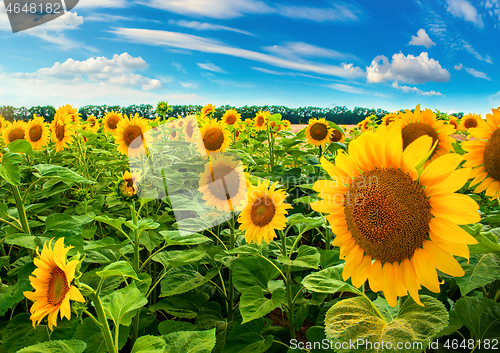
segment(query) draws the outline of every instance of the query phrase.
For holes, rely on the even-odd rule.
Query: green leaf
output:
[[[145,335],[138,338],[135,343],[132,349],[131,353],[164,353],[167,348],[166,343],[163,337],[153,336],[149,335]]]
[[[336,352],[332,349],[330,349],[330,342],[326,338],[325,331],[325,327],[319,326],[311,326],[306,332],[306,336],[308,343],[311,343],[312,348],[309,353],[331,353]],[[315,348],[314,344],[316,344],[316,348]],[[318,345],[321,347],[317,347]]]
[[[418,306],[410,296],[403,302],[395,319],[391,321],[378,318],[368,298],[361,296],[342,300],[336,303],[328,310],[325,321],[327,339],[336,342],[361,342],[354,348],[350,346],[335,348],[337,352],[380,352],[380,346],[384,341],[384,348],[391,344],[394,349],[389,351],[396,351],[397,344],[409,342],[412,347],[404,347],[405,352],[423,352],[429,343],[448,323],[448,313],[442,303],[436,299],[429,296],[421,295],[420,300],[426,307]],[[377,342],[379,349],[375,347]],[[369,342],[371,346],[364,343]]]
[[[22,348],[41,342],[49,340],[48,329],[45,325],[40,325],[33,328],[31,320],[29,319],[30,315],[22,313],[15,316],[9,321],[2,333],[2,346],[6,351],[8,353],[14,353]]]
[[[70,245],[74,247],[76,251],[83,251],[83,241],[82,228],[78,221],[71,216],[66,214],[60,213],[55,213],[48,216],[45,221],[46,228],[43,236],[50,239],[53,238],[56,240],[64,236],[64,241],[65,245]]]
[[[268,289],[268,282],[275,279],[279,274],[278,270],[270,263],[266,260],[260,257],[253,257],[242,257],[237,259],[232,262],[233,278],[233,283],[235,287],[239,292],[243,293],[246,289],[257,285],[264,289]]]
[[[162,263],[165,268],[174,268],[201,261],[206,255],[206,252],[198,249],[193,249],[191,250],[177,250],[165,251],[157,254],[152,257],[153,260]]]
[[[496,236],[496,235],[491,232],[483,232],[478,234],[473,234],[478,243],[479,244],[469,245],[470,253],[473,254],[477,254],[490,253],[492,252],[500,255],[500,245]]]
[[[136,286],[134,281],[133,283],[124,288],[113,292],[101,298],[103,308],[107,315],[115,324],[115,326],[120,325],[129,326],[132,322],[132,320],[135,315],[137,310],[147,304],[148,300],[144,297]]]
[[[174,317],[185,318],[195,318],[198,314],[203,306],[209,299],[209,295],[203,292],[196,290],[192,290],[185,293],[168,297],[157,302],[149,307],[150,310],[163,310]]]
[[[173,332],[184,331],[193,331],[196,329],[194,325],[188,322],[180,321],[168,320],[164,320],[158,324],[158,331],[161,335],[165,335]]]
[[[69,169],[61,166],[49,164],[40,164],[33,167],[37,172],[32,173],[39,178],[47,178],[64,181],[65,182],[75,183],[94,184],[94,182],[89,180]]]
[[[83,353],[87,346],[87,344],[83,341],[75,339],[71,340],[57,340],[40,343],[21,349],[16,353],[48,353],[46,352],[55,353]]]
[[[0,177],[7,181],[10,184],[15,186],[20,185],[19,165],[23,160],[22,156],[16,153],[8,152],[2,156],[2,161],[0,165]]]
[[[161,293],[160,297],[165,297],[184,293],[200,286],[205,283],[209,282],[218,272],[218,268],[213,268],[207,272],[206,276],[203,276],[197,271],[192,270],[187,268],[179,268],[175,269],[161,281]]]
[[[128,261],[119,261],[111,264],[105,267],[100,271],[98,271],[95,273],[103,279],[113,276],[118,276],[129,277],[134,279],[139,280],[136,273]]]
[[[18,303],[25,298],[23,292],[28,291],[32,291],[32,287],[30,283],[29,277],[35,268],[36,268],[32,262],[28,262],[19,271],[17,277],[17,282],[14,284],[7,287],[0,295],[0,316],[2,316],[10,309],[11,309]]]
[[[227,334],[227,332],[231,324],[227,322],[225,318],[221,315],[221,307],[219,303],[212,301],[203,306],[203,307],[197,316],[195,321],[196,329],[201,330],[207,330],[211,329],[216,328],[216,345],[213,351],[215,353],[220,353],[224,347]]]
[[[475,289],[486,285],[499,278],[500,278],[500,261],[496,255],[489,253],[491,254],[475,255],[471,255],[469,264],[467,264],[465,259],[460,259],[461,264],[465,272],[465,275],[461,277],[456,277],[455,280],[460,289],[461,295],[463,296]]]
[[[305,288],[313,292],[332,294],[339,292],[348,292],[356,294],[361,295],[361,292],[353,286],[347,283],[342,280],[341,270],[343,267],[343,265],[338,265],[333,267],[329,267],[321,271],[312,273],[303,279],[302,284]]]
[[[174,332],[164,336],[163,337],[167,346],[164,352],[167,353],[210,353],[215,346],[216,342],[215,331],[216,333],[215,327],[214,329],[205,331],[182,331]]]
[[[317,269],[319,265],[320,261],[320,254],[317,248],[305,245],[299,247],[297,256],[294,260],[290,260],[289,258],[282,255],[278,256],[277,261],[287,265],[291,265],[296,267]]]
[[[500,303],[497,303],[493,300],[485,298],[469,297],[463,297],[456,302],[454,310],[460,320],[472,333],[475,339],[483,341],[483,339],[500,339]]]
[[[12,142],[7,145],[7,150],[8,148],[9,152],[14,152],[23,153],[33,158],[34,154],[31,144],[27,141],[23,139],[19,139]]]
[[[164,237],[167,246],[183,245],[187,246],[192,245],[196,245],[213,241],[211,239],[203,235],[197,233],[183,236],[177,231],[160,231],[159,233]]]
[[[161,224],[157,223],[150,219],[139,219],[138,222],[137,227],[133,222],[129,221],[125,221],[124,224],[126,226],[130,229],[136,231],[134,230],[138,230],[140,235],[143,231],[148,230],[150,230],[158,228]]]
[[[250,321],[263,317],[279,306],[283,302],[285,301],[286,294],[286,290],[282,288],[275,289],[271,299],[267,299],[264,295],[263,289],[259,286],[255,286],[247,289],[241,295],[239,307],[243,320],[243,324]]]
[[[87,345],[86,352],[99,353],[106,353],[108,352],[105,340],[101,330],[92,320],[89,316],[83,320],[83,322],[76,325],[76,330],[72,338],[77,339],[84,341]],[[121,326],[119,330],[119,350],[126,344],[130,330],[130,328],[128,327]]]
[[[126,220],[125,218],[121,217],[118,219],[112,218],[106,215],[97,216],[93,215],[91,215],[91,219],[92,218],[96,221],[109,225],[115,228],[115,229],[122,230],[122,226]]]

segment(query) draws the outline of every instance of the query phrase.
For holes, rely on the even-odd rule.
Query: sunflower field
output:
[[[159,102],[156,120],[114,112],[83,118],[71,104],[58,108],[51,124],[35,114],[29,121],[7,121],[1,117],[0,207],[0,352],[180,353],[419,352],[485,352],[500,351],[500,107],[485,118],[471,113],[459,119],[421,108],[386,114],[382,119],[373,114],[355,126],[345,127],[317,115],[300,131],[280,115],[262,111],[244,120],[236,110],[228,109],[220,119],[213,117],[216,107],[210,104],[189,116],[169,116],[169,105]]]

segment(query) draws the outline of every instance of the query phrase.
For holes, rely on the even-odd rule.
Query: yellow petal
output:
[[[397,286],[393,267],[391,263],[385,263],[382,268],[383,278],[383,290],[386,300],[391,307],[395,307],[397,304],[396,286]]]
[[[383,290],[382,266],[382,265],[380,261],[381,260],[375,260],[372,264],[370,268],[369,275],[368,279],[370,288],[373,292],[378,292]]]
[[[434,218],[429,222],[430,230],[439,237],[446,241],[448,241],[463,244],[478,244],[477,240],[471,235],[454,223],[442,218]]]
[[[420,183],[424,185],[429,185],[433,183],[439,182],[443,177],[455,170],[463,159],[462,155],[456,154],[448,154],[443,156],[436,159],[427,166],[424,170],[420,178]]]
[[[440,292],[439,283],[435,266],[432,258],[421,248],[417,248],[411,260],[418,278],[421,284],[431,291],[436,293]]]
[[[425,306],[421,302],[419,298],[418,291],[420,287],[416,273],[412,263],[407,257],[401,263],[401,269],[403,281],[411,296],[416,303],[422,306]]]
[[[362,260],[360,264],[355,271],[351,278],[351,281],[353,285],[357,288],[361,287],[362,284],[367,280],[372,260],[372,257],[368,255],[365,255]]]
[[[447,241],[442,238],[438,236],[432,231],[429,234],[430,238],[434,244],[444,251],[456,256],[460,256],[465,258],[469,261],[469,249],[467,244],[462,244],[454,242]]]
[[[426,157],[430,150],[432,146],[433,141],[431,137],[426,135],[420,137],[407,146],[403,153],[403,158],[406,165],[411,168],[416,168],[419,163]]]
[[[342,275],[344,281],[351,277],[361,263],[363,258],[363,249],[362,249],[357,245],[355,245],[352,251],[347,255],[346,256],[345,265],[343,270]]]
[[[437,269],[447,274],[452,276],[459,277],[463,276],[465,273],[461,266],[455,259],[455,258],[448,253],[442,250],[431,241],[425,240],[423,243],[423,248],[433,259]]]
[[[449,177],[440,183],[436,183],[426,187],[425,192],[426,196],[433,196],[442,193],[453,193],[460,189],[470,179],[471,169],[469,168],[463,168],[452,172]]]

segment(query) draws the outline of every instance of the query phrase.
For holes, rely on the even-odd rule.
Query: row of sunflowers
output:
[[[35,115],[29,122],[0,120],[2,141],[0,221],[3,233],[0,242],[0,312],[2,316],[0,352],[301,352],[401,351],[414,352],[445,349],[480,352],[500,347],[500,257],[500,107],[485,118],[470,113],[459,121],[420,107],[384,116],[380,122],[372,115],[350,130],[318,116],[297,133],[280,115],[259,111],[253,119],[242,120],[237,110],[228,110],[219,121],[213,117],[214,105],[207,105],[195,115],[181,117],[158,116],[154,121],[112,112],[83,121],[75,108],[69,105],[60,107],[50,124]]]

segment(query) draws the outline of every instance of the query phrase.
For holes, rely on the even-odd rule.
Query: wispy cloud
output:
[[[477,78],[480,78],[485,79],[491,81],[491,78],[488,77],[486,73],[476,70],[475,69],[466,67],[461,64],[460,65],[456,65],[455,64],[454,69],[459,71],[463,69],[468,73],[473,76]]]
[[[404,86],[399,86],[398,82],[393,82],[392,86],[395,88],[404,92],[412,92],[425,96],[441,96],[445,97],[442,93],[434,91],[435,90],[427,91],[423,91],[420,89],[416,87]]]
[[[223,43],[206,38],[182,33],[156,30],[125,28],[117,28],[111,31],[123,39],[133,42],[158,46],[167,46],[177,48],[200,51],[201,52],[226,55],[266,63],[275,66],[303,72],[311,72],[331,76],[336,76],[344,78],[356,78],[363,77],[365,74],[362,69],[351,64],[334,65],[330,65],[312,62],[298,62],[263,53],[230,46]]]
[[[273,54],[286,58],[292,58],[297,59],[317,57],[322,58],[326,58],[340,60],[354,60],[359,61],[359,58],[353,55],[339,52],[334,50],[321,47],[302,42],[287,42],[282,45],[277,45],[264,47],[263,49]]]
[[[447,0],[447,11],[450,12],[453,16],[461,18],[467,21],[472,23],[478,27],[483,29],[484,25],[481,15],[479,15],[477,9],[466,0]]]
[[[192,82],[185,82],[179,81],[179,82],[184,88],[191,89],[196,89],[200,86],[196,83]]]
[[[277,5],[277,8],[280,15],[291,18],[300,19],[304,19],[319,22],[344,22],[359,21],[359,18],[354,8],[345,4],[334,4],[332,8],[319,8],[303,6]]]
[[[469,43],[464,40],[462,40],[458,43],[460,43],[464,49],[475,57],[479,60],[484,61],[491,64],[492,62],[492,58],[488,55],[484,56],[478,53]]]
[[[225,71],[221,68],[211,63],[197,63],[197,65],[201,68],[205,70],[221,73],[225,73]]]
[[[172,20],[169,20],[169,24],[172,24],[187,28],[199,30],[220,30],[231,31],[247,35],[253,36],[253,34],[249,32],[242,30],[230,27],[215,24],[205,23],[207,22],[192,21],[180,20],[176,21]]]
[[[78,8],[123,8],[127,7],[131,5],[131,2],[127,0],[80,0],[78,4]]]

